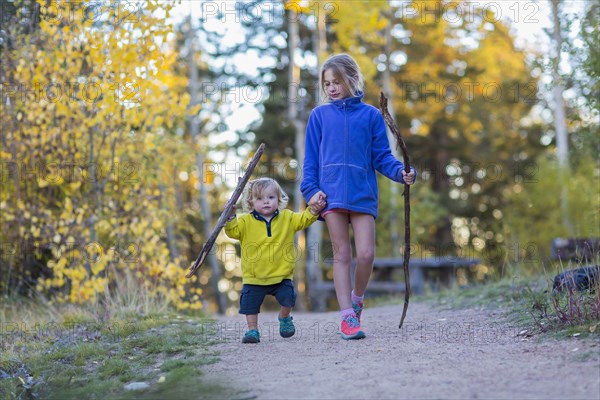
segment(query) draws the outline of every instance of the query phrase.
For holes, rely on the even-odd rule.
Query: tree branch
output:
[[[409,268],[410,252],[410,185],[405,184],[403,196],[404,198],[404,214],[405,236],[405,244],[403,261],[403,265],[405,280],[405,300],[401,319],[399,325],[401,329],[407,312],[411,292]],[[398,129],[388,110],[388,100],[381,91],[380,100],[380,110],[385,121],[395,138],[397,147],[401,149],[403,156],[404,167],[406,172],[410,173],[410,161],[406,145],[400,134]]]
[[[200,268],[206,257],[212,248],[222,228],[224,227],[231,212],[238,200],[253,171],[258,163],[263,152],[264,152],[265,144],[261,143],[249,164],[242,178],[238,183],[232,195],[226,204],[224,210],[218,220],[216,225],[207,241],[203,246],[199,255],[188,271],[185,277],[190,278]]]

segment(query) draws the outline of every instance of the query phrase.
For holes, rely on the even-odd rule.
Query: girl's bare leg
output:
[[[333,251],[333,270],[334,286],[340,310],[345,310],[352,307],[351,296],[351,266],[352,252],[349,233],[348,213],[328,213],[324,218],[326,222],[332,243]]]
[[[354,236],[357,264],[355,272],[354,287],[354,292],[356,296],[363,296],[367,287],[373,268],[373,264],[375,253],[375,221],[372,215],[359,213],[353,213],[350,217]]]

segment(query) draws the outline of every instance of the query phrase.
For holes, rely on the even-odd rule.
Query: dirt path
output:
[[[600,399],[600,342],[588,339],[550,340],[542,342],[519,335],[521,329],[500,324],[498,314],[488,310],[443,310],[417,303],[411,304],[404,329],[397,329],[402,306],[389,306],[366,308],[362,319],[368,338],[356,341],[343,341],[338,336],[337,313],[294,313],[298,333],[294,338],[284,339],[279,336],[276,313],[260,313],[261,343],[255,345],[241,344],[240,339],[245,329],[242,316],[221,318],[216,326],[217,349],[221,355],[221,362],[204,367],[205,376],[235,390],[233,398],[242,399],[533,399]]]

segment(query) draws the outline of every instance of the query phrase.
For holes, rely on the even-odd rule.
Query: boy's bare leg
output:
[[[247,324],[248,326],[248,330],[258,330],[257,324],[258,318],[258,314],[248,314],[250,315],[246,315]]]
[[[279,315],[280,318],[287,318],[290,314],[292,309],[291,307],[287,307],[281,306],[281,309]]]

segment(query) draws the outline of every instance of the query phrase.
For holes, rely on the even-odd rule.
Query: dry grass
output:
[[[199,367],[216,359],[209,347],[210,342],[202,328],[208,321],[200,315],[188,315],[183,318],[167,306],[163,298],[152,296],[129,275],[125,276],[95,302],[79,306],[55,303],[40,296],[28,299],[4,297],[0,304],[0,399],[47,398],[89,398],[91,392],[98,398],[157,398],[156,393],[178,393],[187,398],[195,397],[199,390],[213,397],[222,397],[222,389],[201,380]],[[142,381],[151,384],[145,391],[128,393],[123,386],[131,381]]]

